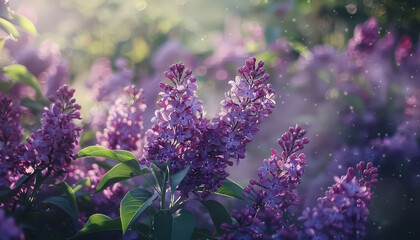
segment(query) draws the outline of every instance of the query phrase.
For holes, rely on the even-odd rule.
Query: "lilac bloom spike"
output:
[[[35,170],[42,170],[47,168],[51,175],[66,172],[66,167],[74,157],[73,150],[78,143],[77,139],[80,134],[81,128],[74,125],[73,119],[81,119],[80,111],[81,106],[75,103],[75,99],[73,97],[75,90],[64,85],[57,90],[56,96],[50,97],[51,103],[50,109],[46,108],[43,114],[41,121],[42,127],[30,135],[27,139],[27,143],[19,146],[20,161],[19,169],[21,173],[25,174]]]
[[[311,209],[307,208],[298,219],[304,222],[305,231],[303,239],[323,239],[327,240],[333,238],[337,238],[345,240],[356,239],[362,239],[366,233],[366,228],[365,226],[369,212],[367,206],[370,202],[372,196],[370,187],[378,181],[378,169],[371,163],[366,164],[362,161],[356,165],[356,170],[353,168],[349,168],[346,175],[340,177],[335,177],[336,182],[326,193],[325,197],[319,198],[317,206]]]
[[[142,89],[138,90],[134,86],[124,87],[125,96],[118,98],[113,106],[111,107],[104,131],[97,134],[97,139],[99,144],[111,149],[120,149],[130,151],[137,151],[140,147],[141,149],[142,139],[141,133],[143,129],[143,114],[146,108],[142,94],[143,90]]]
[[[13,105],[12,100],[4,96],[0,96],[0,186],[5,186],[9,187],[10,185],[9,177],[17,175],[16,169],[18,160],[14,150],[18,145],[22,139],[23,131],[20,121],[20,111],[17,105]]]
[[[161,110],[156,111],[155,116],[152,120],[154,124],[152,128],[146,132],[147,142],[143,156],[140,160],[141,164],[160,163],[166,163],[170,165],[170,169],[173,174],[189,165],[190,170],[178,188],[183,197],[188,197],[191,192],[203,199],[220,187],[228,175],[226,168],[234,163],[229,159],[234,158],[238,161],[245,157],[245,148],[257,131],[262,119],[270,114],[275,104],[273,100],[274,92],[269,84],[265,83],[269,76],[264,70],[262,61],[256,63],[256,58],[251,58],[237,71],[241,76],[236,78],[236,82],[231,82],[232,89],[226,93],[226,98],[222,103],[221,113],[211,120],[205,118],[202,103],[196,96],[197,84],[191,70],[185,68],[184,64],[176,64],[171,66],[169,71],[164,74],[170,80],[171,84],[161,83],[160,87],[164,90],[160,93],[161,99],[157,102]]]
[[[310,142],[303,136],[307,133],[298,124],[295,128],[291,127],[289,132],[286,132],[278,142],[283,149],[283,153],[279,155],[275,150],[272,150],[272,156],[268,159],[264,160],[264,167],[258,169],[259,180],[250,180],[250,184],[244,190],[244,196],[252,202],[240,211],[234,210],[231,217],[237,221],[233,221],[232,225],[223,224],[222,228],[225,232],[220,239],[297,239],[297,232],[293,225],[289,225],[286,220],[282,218],[288,207],[297,204],[296,186],[301,182],[301,178],[304,171],[302,167],[306,164],[305,155],[295,153],[299,150],[303,149],[304,145]]]

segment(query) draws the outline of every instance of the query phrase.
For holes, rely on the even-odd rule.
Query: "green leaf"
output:
[[[14,25],[19,27],[24,31],[32,34],[37,35],[37,31],[33,23],[26,17],[25,16],[15,12],[11,13],[11,18],[9,18],[9,22],[13,23]]]
[[[153,225],[154,233],[154,239],[157,240],[171,240],[172,232],[172,224],[173,218],[171,213],[167,210],[162,210],[155,214],[154,219]]]
[[[181,170],[174,174],[170,175],[170,180],[171,192],[174,192],[176,188],[181,182],[184,178],[188,172],[188,171],[190,168],[189,164],[187,167]]]
[[[5,42],[7,38],[5,37],[0,37],[0,53],[3,48]]]
[[[103,190],[109,186],[110,186],[118,182],[143,174],[149,173],[151,172],[147,168],[140,170],[140,173],[138,172],[133,171],[133,169],[125,164],[121,163],[116,165],[105,174],[102,178],[96,189],[96,193]]]
[[[192,239],[218,239],[214,237],[213,238],[212,232],[211,234],[210,230],[203,228],[195,228],[194,231]]]
[[[69,215],[72,219],[74,223],[76,223],[78,218],[76,212],[74,212],[74,211],[68,199],[68,198],[61,196],[54,196],[44,200],[43,202],[52,204],[57,206],[60,208]]]
[[[228,178],[227,178],[223,181],[223,185],[214,193],[216,194],[230,197],[239,199],[245,201],[249,201],[249,199],[245,198],[242,193],[243,193],[244,189],[242,186],[232,180]]]
[[[124,235],[126,231],[148,206],[156,199],[158,195],[157,193],[153,195],[148,191],[143,189],[137,188],[138,189],[133,189],[127,193],[121,201],[120,210],[121,221],[123,233]]]
[[[16,64],[13,65],[5,66],[2,72],[7,75],[7,77],[11,79],[8,89],[2,89],[3,92],[7,92],[15,83],[22,83],[31,86],[37,93],[41,98],[43,96],[41,90],[39,83],[35,76],[30,73],[26,67],[22,65]]]
[[[75,214],[78,215],[78,209],[77,200],[74,191],[67,183],[63,181],[56,184],[55,185],[59,187],[65,192],[66,198],[67,198],[72,209]]]
[[[14,25],[7,20],[2,18],[0,18],[0,29],[4,30],[5,32],[13,38],[16,38],[20,36],[19,32],[18,31],[14,26]]]
[[[80,180],[75,184],[74,185],[73,191],[76,192],[78,191],[85,186],[90,187],[91,187],[91,183],[90,178],[86,177]]]
[[[123,163],[129,166],[138,173],[140,173],[140,166],[138,161],[134,154],[130,152],[122,150],[111,150],[107,148],[100,146],[90,146],[81,150],[77,155],[78,158],[85,157],[102,157],[110,159],[118,162]]]
[[[72,239],[80,237],[91,233],[110,230],[121,230],[121,222],[120,218],[112,219],[109,217],[105,215],[101,214],[95,214],[91,216],[90,216],[88,220],[82,229],[71,238]]]
[[[166,184],[165,182],[165,178],[163,170],[159,170],[161,169],[156,166],[157,165],[152,164],[151,166],[153,173],[153,175],[159,187],[159,189],[161,192],[164,188],[164,184]]]
[[[193,213],[187,210],[183,209],[181,209],[181,210],[173,214],[172,229],[172,240],[180,240],[191,239],[191,238],[193,234],[196,222],[196,221],[195,217]]]
[[[208,200],[206,201],[201,201],[201,202],[207,209],[210,215],[214,225],[219,235],[223,234],[222,233],[221,226],[224,223],[232,224],[232,220],[229,214],[223,205],[218,202],[214,200]]]

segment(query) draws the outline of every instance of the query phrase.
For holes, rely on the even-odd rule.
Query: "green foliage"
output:
[[[65,182],[60,182],[54,185],[60,188],[64,191],[64,196],[53,196],[48,198],[44,200],[45,203],[49,203],[57,206],[60,208],[70,216],[74,222],[75,223],[77,222],[78,216],[78,206],[76,196],[74,190]]]
[[[195,217],[193,213],[187,210],[183,209],[182,209],[171,215],[173,216],[172,225],[172,240],[180,240],[191,239],[192,236],[194,232],[195,224],[196,226],[196,221]]]
[[[190,166],[187,166],[187,167],[181,170],[174,174],[171,174],[170,177],[170,181],[171,191],[172,193],[175,192],[176,188],[181,182],[185,177],[188,172],[188,171],[190,168]]]
[[[138,218],[144,211],[158,196],[158,194],[153,194],[146,190],[139,188],[129,191],[121,201],[120,209],[120,213],[122,229],[124,235],[127,230]]]
[[[171,240],[173,225],[172,227],[173,218],[171,213],[167,210],[162,210],[155,214],[153,223],[154,235],[154,240]]]
[[[11,15],[11,19],[10,17],[9,21],[16,26],[20,27],[22,30],[31,34],[36,35],[37,33],[37,31],[33,23],[26,17],[18,13],[14,12],[9,15]]]
[[[61,196],[53,196],[44,200],[43,202],[47,203],[52,204],[60,208],[66,213],[70,216],[74,223],[76,223],[78,218],[77,214],[73,208],[68,198]]]
[[[110,230],[121,230],[121,222],[120,218],[112,219],[109,217],[105,215],[101,214],[95,214],[91,216],[90,216],[88,220],[82,229],[76,234],[71,238],[74,239],[91,233]]]
[[[218,202],[214,200],[209,200],[205,201],[201,201],[201,202],[207,209],[210,215],[214,225],[216,228],[218,234],[220,235],[222,234],[221,225],[224,223],[232,224],[232,220],[228,212],[223,205]]]
[[[230,197],[239,199],[245,201],[249,201],[248,199],[243,196],[243,194],[244,188],[240,185],[232,180],[228,178],[227,178],[223,181],[223,185],[214,193],[216,194]]]
[[[151,173],[149,169],[144,169],[140,170],[140,172],[135,171],[129,166],[123,163],[120,163],[116,165],[105,174],[102,178],[96,189],[96,192],[99,192],[112,185],[118,182],[129,179],[133,177],[138,176],[142,174]]]
[[[13,64],[15,65],[11,65],[4,67],[4,68],[1,72],[5,74],[11,81],[9,82],[2,82],[0,83],[1,91],[4,93],[8,92],[13,86],[14,84],[18,83],[22,83],[27,85],[31,87],[36,91],[38,95],[42,97],[41,87],[40,86],[38,81],[35,76],[31,74],[25,66],[17,64]]]
[[[141,174],[141,171],[140,166],[137,159],[133,153],[123,150],[111,150],[107,148],[100,146],[90,146],[81,150],[76,156],[77,158],[88,157],[101,157],[113,160],[118,162],[123,163],[128,166],[137,174]]]

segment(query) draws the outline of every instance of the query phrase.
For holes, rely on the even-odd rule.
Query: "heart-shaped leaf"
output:
[[[232,224],[232,220],[229,214],[223,205],[218,202],[214,200],[208,200],[206,201],[201,201],[201,202],[207,209],[210,215],[214,225],[219,235],[223,234],[222,233],[221,226],[224,223]]]
[[[72,239],[80,237],[85,235],[91,233],[110,230],[121,230],[121,222],[120,218],[112,219],[109,217],[105,215],[101,214],[95,214],[91,216],[90,216],[88,220],[82,229],[71,238]]]
[[[193,213],[187,210],[183,209],[181,209],[181,210],[173,214],[172,229],[172,240],[178,240],[191,239],[192,236],[194,232],[194,230],[196,223],[195,217]]]
[[[81,150],[77,155],[78,158],[85,157],[101,157],[110,159],[118,162],[123,163],[129,166],[135,171],[139,173],[140,173],[140,166],[138,161],[134,154],[130,152],[122,150],[111,150],[107,148],[100,146],[90,146]]]
[[[148,206],[156,199],[158,195],[157,193],[153,195],[149,191],[139,188],[133,189],[127,193],[121,201],[120,210],[121,223],[122,227],[123,233],[124,235],[126,231]]]
[[[102,178],[96,189],[96,193],[103,190],[109,186],[110,186],[116,183],[142,174],[151,173],[147,168],[140,170],[140,172],[136,172],[129,166],[125,164],[121,163],[116,165],[105,174]]]
[[[181,170],[174,174],[170,175],[170,180],[171,192],[174,192],[176,188],[181,182],[185,177],[188,172],[188,171],[190,168],[189,164],[187,167]]]

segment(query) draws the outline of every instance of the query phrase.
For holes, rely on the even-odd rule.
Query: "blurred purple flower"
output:
[[[372,52],[378,39],[378,24],[376,18],[371,18],[365,22],[361,25],[357,25],[354,30],[353,38],[350,39],[348,45],[347,53],[350,57],[355,58],[362,58]]]
[[[143,113],[146,107],[146,106],[143,102],[143,89],[137,90],[133,85],[125,88],[124,89],[125,94],[116,100],[113,106],[111,107],[104,131],[97,133],[97,139],[99,144],[111,149],[120,149],[130,151],[139,151],[141,156],[142,135],[141,134],[143,130]]]
[[[105,101],[112,102],[123,92],[123,88],[132,84],[132,80],[134,77],[134,70],[127,68],[128,62],[127,60],[120,58],[116,59],[115,64],[117,68],[117,72],[112,72],[111,65],[110,61],[106,59],[102,58],[96,61],[93,65],[91,71],[91,75],[89,81],[94,93],[93,93],[95,100],[100,101]]]
[[[7,217],[4,210],[0,208],[0,233],[1,239],[8,240],[17,240],[24,239],[24,236],[22,230],[18,227],[17,227],[13,218],[14,217]]]

